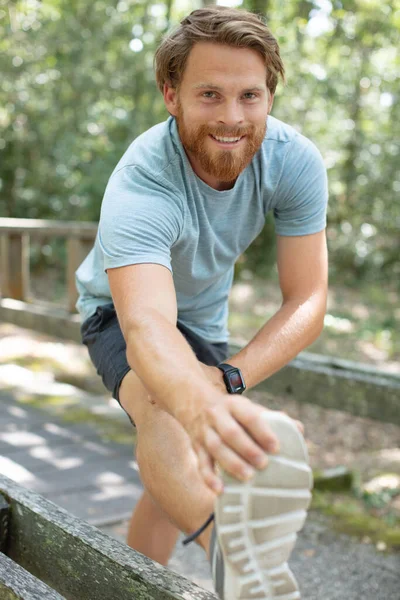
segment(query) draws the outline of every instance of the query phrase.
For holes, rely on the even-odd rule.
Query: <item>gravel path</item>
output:
[[[371,545],[362,544],[347,536],[334,533],[330,527],[329,520],[312,511],[305,527],[300,534],[291,559],[291,566],[300,584],[303,600],[400,600],[400,555],[390,555],[379,552]],[[169,565],[170,568],[208,590],[213,590],[208,563],[201,548],[194,544],[184,547],[181,543],[181,537]],[[102,530],[121,541],[125,540],[128,523],[124,522],[113,526],[103,527]]]

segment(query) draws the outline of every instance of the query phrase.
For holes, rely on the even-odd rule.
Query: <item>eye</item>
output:
[[[207,91],[203,93],[202,96],[206,98],[212,98],[216,96],[216,93],[213,91]]]
[[[248,92],[244,94],[245,99],[249,99],[250,100],[255,99],[259,96],[256,93]]]

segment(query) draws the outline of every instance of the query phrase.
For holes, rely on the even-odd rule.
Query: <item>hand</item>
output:
[[[225,471],[240,480],[247,481],[254,473],[254,468],[265,468],[268,461],[266,453],[276,453],[279,449],[279,442],[275,435],[270,428],[267,421],[269,410],[240,395],[230,395],[226,393],[216,392],[211,401],[204,402],[188,421],[181,415],[180,421],[188,434],[199,461],[199,470],[207,486],[218,494],[222,492],[223,488],[222,480],[218,477],[215,471],[216,462]]]
[[[201,367],[208,380],[221,392],[227,393],[226,386],[223,379],[223,373],[218,367],[205,365],[205,364],[200,362]]]
[[[219,390],[226,393],[226,387],[225,383],[223,379],[223,374],[221,370],[215,367],[208,366],[202,363],[200,363],[203,370],[210,382],[214,384]],[[304,434],[304,427],[301,421],[295,420],[297,419],[292,419],[295,423],[297,427],[301,434]],[[280,411],[285,414],[291,418],[286,411]]]

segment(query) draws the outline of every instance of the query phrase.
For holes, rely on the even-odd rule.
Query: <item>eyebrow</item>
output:
[[[193,86],[193,89],[197,90],[204,89],[217,91],[222,92],[223,88],[217,85],[208,83],[203,83],[203,82]],[[261,86],[253,86],[242,90],[242,93],[258,91],[265,91],[265,88]]]

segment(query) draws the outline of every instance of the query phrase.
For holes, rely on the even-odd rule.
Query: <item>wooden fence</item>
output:
[[[92,247],[97,231],[97,225],[89,222],[68,222],[27,219],[0,218],[0,320],[66,339],[80,341],[79,318],[75,310],[77,295],[75,283],[75,271]],[[66,271],[66,307],[61,307],[32,297],[30,282],[30,247],[31,241],[43,243],[54,237],[65,239],[67,260]]]
[[[1,267],[1,298],[10,298],[20,301],[30,302],[30,280],[29,253],[31,239],[44,242],[48,238],[60,237],[66,239],[67,255],[67,281],[68,309],[71,313],[75,312],[75,304],[77,297],[75,282],[75,272],[79,265],[86,256],[93,245],[97,230],[97,225],[93,223],[87,223],[52,221],[29,219],[0,218],[0,245]]]
[[[80,342],[80,320],[74,309],[77,296],[75,286],[75,271],[93,245],[97,229],[94,223],[63,222],[25,219],[0,219],[1,285],[0,320],[66,339]],[[345,360],[303,352],[287,366],[258,386],[276,395],[289,395],[302,402],[314,403],[327,408],[344,410],[353,414],[394,423],[400,425],[400,378],[399,374],[385,373],[368,365]],[[44,239],[56,236],[65,238],[67,246],[67,291],[68,297],[67,310],[30,301],[29,244],[31,239]],[[231,352],[237,352],[241,348],[231,344]]]

